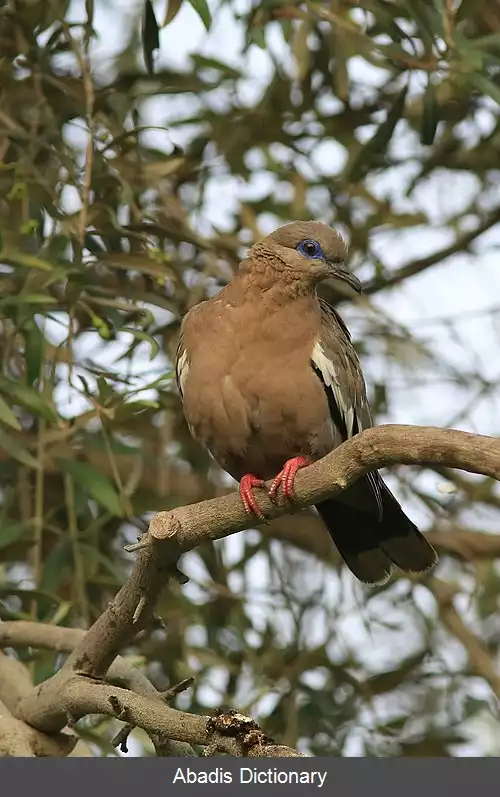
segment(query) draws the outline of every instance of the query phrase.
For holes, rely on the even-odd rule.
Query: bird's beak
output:
[[[358,278],[352,273],[338,264],[339,263],[331,263],[331,279],[340,280],[348,285],[355,293],[360,294],[362,293],[362,284]]]

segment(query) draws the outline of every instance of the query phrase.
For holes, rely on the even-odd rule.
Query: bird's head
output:
[[[252,249],[251,255],[267,257],[273,253],[282,270],[288,270],[307,281],[317,283],[324,280],[340,280],[357,293],[361,293],[362,285],[358,278],[346,268],[347,247],[340,235],[334,230],[324,223],[312,221],[300,222],[290,223],[279,228],[269,235]]]

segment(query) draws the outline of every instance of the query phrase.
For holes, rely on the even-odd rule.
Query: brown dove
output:
[[[176,361],[176,376],[190,433],[206,446],[220,466],[239,482],[239,492],[246,511],[265,520],[253,490],[265,486],[264,482],[274,478],[269,495],[273,499],[280,488],[287,499],[293,501],[293,484],[297,470],[319,459],[350,437],[373,425],[361,366],[345,324],[337,312],[317,296],[317,286],[322,280],[335,278],[360,293],[362,284],[345,266],[346,246],[339,234],[323,223],[309,221],[286,224],[252,246],[231,282],[215,296],[193,307],[183,319]],[[383,583],[391,573],[394,564],[404,571],[421,572],[431,569],[437,562],[436,552],[405,513],[376,470],[363,477],[346,490],[315,506],[347,566],[357,578],[366,583]]]

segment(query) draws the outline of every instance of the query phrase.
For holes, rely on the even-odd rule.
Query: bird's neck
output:
[[[273,263],[270,259],[258,258],[241,261],[237,278],[238,288],[245,297],[256,299],[260,302],[268,301],[282,305],[301,299],[307,299],[316,300],[316,287],[313,281],[304,280],[303,276],[286,267],[280,262]]]

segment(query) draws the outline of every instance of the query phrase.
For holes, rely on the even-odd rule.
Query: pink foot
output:
[[[297,456],[287,461],[282,469],[275,478],[269,491],[269,497],[273,502],[276,497],[278,489],[281,485],[283,496],[290,501],[294,501],[294,482],[296,474],[300,469],[310,464],[310,460],[304,456]]]
[[[249,514],[253,514],[263,521],[267,522],[265,516],[253,494],[252,490],[256,487],[261,488],[265,487],[265,482],[252,474],[246,474],[241,480],[239,486],[239,492],[245,511]]]

